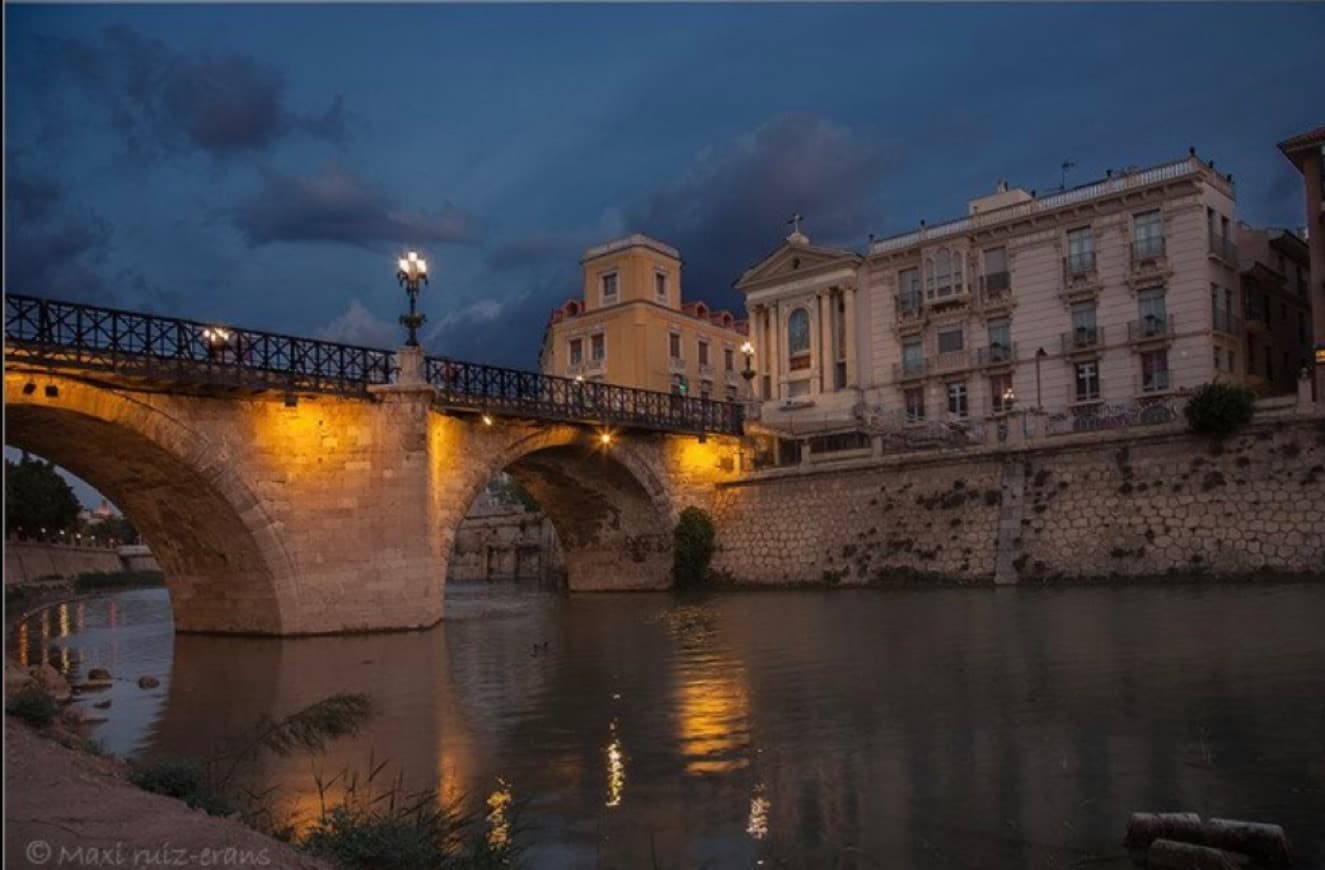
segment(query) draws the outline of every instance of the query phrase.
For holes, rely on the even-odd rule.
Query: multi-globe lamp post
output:
[[[427,262],[417,252],[411,251],[398,261],[397,280],[406,291],[409,301],[409,312],[400,316],[400,323],[408,329],[407,347],[418,347],[417,331],[426,320],[426,316],[417,311],[417,300],[422,284],[428,284]]]
[[[753,388],[753,380],[755,373],[753,366],[753,359],[755,350],[753,344],[748,340],[740,347],[745,359],[745,366],[741,373],[747,384],[747,398],[752,401],[754,397]]]

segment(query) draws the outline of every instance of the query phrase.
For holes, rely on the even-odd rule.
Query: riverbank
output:
[[[139,588],[158,588],[164,586],[164,577],[160,571],[121,571],[117,572],[88,572],[69,579],[35,581],[7,586],[5,592],[5,630],[7,636],[14,626],[38,611],[63,603],[70,603],[110,592]]]
[[[99,865],[130,866],[254,866],[329,869],[328,865],[233,820],[208,815],[174,799],[146,792],[128,782],[125,762],[66,747],[7,716],[5,724],[6,831],[5,866],[22,868]]]

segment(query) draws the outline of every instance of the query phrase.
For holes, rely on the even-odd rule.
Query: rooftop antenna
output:
[[[1073,169],[1076,165],[1074,161],[1067,159],[1061,165],[1060,190],[1066,190],[1066,176],[1069,170]]]

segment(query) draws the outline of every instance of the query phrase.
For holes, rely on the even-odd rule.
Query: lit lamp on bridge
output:
[[[741,373],[747,384],[747,394],[749,398],[753,399],[753,388],[752,384],[755,373],[753,366],[753,358],[755,350],[753,344],[747,340],[741,347],[741,351],[744,355],[745,361],[745,366]]]
[[[409,313],[401,316],[399,322],[408,329],[407,347],[418,347],[417,330],[426,321],[426,316],[417,312],[416,307],[417,298],[420,291],[420,285],[428,283],[427,262],[416,252],[411,251],[406,256],[399,259],[397,277],[398,281],[407,293],[409,300]]]
[[[216,358],[222,354],[230,347],[232,336],[231,331],[219,326],[204,327],[201,333],[209,357]]]

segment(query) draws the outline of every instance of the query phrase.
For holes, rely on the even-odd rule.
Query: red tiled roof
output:
[[[1316,144],[1325,144],[1325,125],[1313,130],[1296,135],[1279,143],[1278,148],[1286,153],[1299,148]]]

